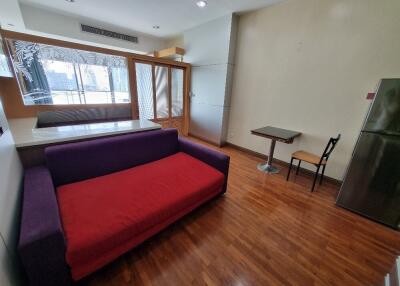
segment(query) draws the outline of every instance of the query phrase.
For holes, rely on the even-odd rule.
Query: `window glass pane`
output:
[[[80,104],[115,103],[130,102],[127,67],[126,58],[118,56],[48,45],[16,40],[6,39],[12,54],[12,60],[23,97],[25,105],[40,104]]]
[[[180,69],[172,68],[171,89],[172,105],[171,112],[173,117],[180,116],[184,115],[183,114],[183,79],[184,73],[182,69]]]
[[[1,36],[0,37],[0,76],[11,77],[12,77],[12,74],[9,68],[7,58],[6,58],[2,43],[3,43]]]
[[[112,67],[111,69],[112,85],[114,92],[115,102],[118,103],[129,103],[130,101],[130,97],[128,80],[128,71],[126,67]]]
[[[85,94],[85,103],[91,104],[104,103],[111,103],[115,102],[115,98],[113,98],[111,94],[110,81],[109,75],[108,68],[104,66],[94,65],[87,65],[83,64],[79,66],[79,76],[82,80],[83,90]]]
[[[47,103],[60,104],[81,104],[81,99],[79,93],[78,84],[77,80],[75,76],[74,65],[71,63],[67,63],[59,61],[47,60],[43,60],[42,65],[47,77],[47,82],[50,90],[52,90],[52,95],[48,98],[49,102]],[[29,102],[29,98],[28,95],[25,99],[25,104],[36,104],[33,100]]]
[[[153,93],[152,70],[152,66],[148,64],[137,63],[135,64],[136,70],[137,90],[139,110],[139,118],[144,119],[154,119],[153,98]]]
[[[0,51],[0,75],[4,75],[9,73],[7,62],[6,56],[5,55],[1,53],[1,50]],[[0,46],[0,50],[1,48]]]
[[[169,108],[168,95],[168,67],[162,66],[155,66],[155,73],[156,95],[156,106],[157,118],[168,118],[169,116],[169,111],[168,113]]]
[[[108,68],[104,66],[90,65],[84,65],[84,64],[79,66],[80,68],[83,86],[85,91],[96,91],[101,92],[101,91],[105,92],[110,91],[110,81],[108,73]]]

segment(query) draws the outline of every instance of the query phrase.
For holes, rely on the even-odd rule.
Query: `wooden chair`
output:
[[[323,179],[326,165],[330,155],[334,149],[341,136],[340,134],[335,138],[331,138],[326,146],[322,156],[320,156],[304,151],[297,151],[292,154],[291,160],[286,180],[289,180],[289,178],[294,159],[299,160],[298,165],[296,171],[296,175],[298,174],[300,167],[301,162],[304,161],[314,165],[317,167],[315,174],[311,192],[313,192],[319,172],[319,171],[322,166],[322,171],[319,184],[322,184]]]

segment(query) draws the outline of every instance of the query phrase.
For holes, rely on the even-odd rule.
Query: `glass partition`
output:
[[[146,119],[154,119],[153,93],[152,69],[152,65],[150,64],[136,63],[136,73],[137,91],[139,111],[139,118]]]
[[[156,65],[154,75],[155,73],[155,79],[156,101],[156,114],[158,119],[167,118],[169,117],[169,94],[168,87],[169,89],[168,78],[168,67],[164,66],[160,66]]]
[[[184,70],[182,69],[172,68],[171,71],[171,99],[172,103],[171,112],[172,117],[184,116],[183,115],[183,108],[184,80]]]

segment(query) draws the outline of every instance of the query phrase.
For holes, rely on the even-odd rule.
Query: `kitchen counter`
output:
[[[134,120],[97,123],[75,125],[44,128],[36,128],[37,118],[22,118],[20,119],[9,119],[9,126],[14,138],[15,144],[17,148],[21,148],[67,142],[99,137],[138,132],[150,130],[161,129],[161,125],[148,120]]]

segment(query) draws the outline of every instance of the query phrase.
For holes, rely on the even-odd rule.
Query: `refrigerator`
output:
[[[365,120],[352,155],[351,161],[347,169],[344,180],[337,198],[336,204],[342,207],[357,213],[375,221],[395,229],[399,229],[400,225],[400,79],[382,79],[379,84],[376,93]]]

